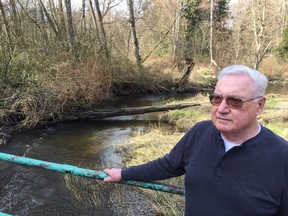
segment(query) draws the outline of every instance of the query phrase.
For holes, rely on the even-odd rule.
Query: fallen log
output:
[[[62,118],[62,121],[72,121],[77,120],[94,119],[96,120],[105,118],[110,117],[120,116],[133,115],[149,113],[154,112],[159,112],[173,110],[180,109],[197,106],[200,106],[200,104],[175,104],[173,105],[168,105],[148,106],[142,107],[124,108],[120,108],[109,110],[99,110],[87,111],[79,113],[75,113],[72,115],[66,116]]]
[[[154,112],[160,112],[179,109],[187,108],[189,107],[200,106],[200,104],[176,104],[172,105],[168,105],[148,106],[143,107],[125,108],[118,108],[107,110],[108,109],[102,110],[97,110],[87,111],[65,115],[56,119],[52,117],[50,118],[46,118],[45,121],[42,121],[42,125],[52,123],[69,121],[86,120],[98,120],[109,117],[121,116],[132,115],[142,114]],[[25,116],[21,114],[15,113],[9,113],[6,117],[4,114],[0,120],[0,147],[8,142],[11,137],[12,130],[16,128],[20,129],[19,124],[25,120]]]

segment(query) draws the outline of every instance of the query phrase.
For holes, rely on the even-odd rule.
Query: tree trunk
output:
[[[58,3],[58,8],[59,8],[56,13],[56,17],[59,23],[59,35],[60,33],[62,38],[67,38],[67,28],[69,29],[69,25],[66,29],[66,25],[64,12],[64,9],[62,0],[59,0]],[[68,16],[68,10],[66,9],[67,20],[69,19]],[[65,5],[67,9],[66,3],[66,0],[65,0]],[[71,5],[70,7],[70,12],[71,10]],[[68,36],[68,40],[69,42],[69,38]],[[67,24],[69,22],[68,20]]]
[[[265,35],[266,10],[267,5],[266,0],[261,1],[262,4],[259,5],[252,0],[252,8],[253,30],[255,43],[256,49],[255,47],[255,52],[254,69],[258,70],[261,62],[266,53],[267,52],[270,45],[270,41],[265,47],[264,41]],[[256,12],[258,7],[259,8],[261,9],[261,13],[257,14]]]
[[[81,34],[85,35],[86,31],[86,0],[82,0],[82,4],[81,15]]]
[[[17,45],[19,45],[19,47],[23,46],[24,44],[24,40],[21,27],[20,24],[19,17],[18,19],[17,11],[16,7],[15,0],[10,0],[10,4],[12,15],[12,21],[13,23],[15,36]]]
[[[49,39],[48,37],[46,24],[44,11],[43,10],[43,6],[42,8],[41,3],[39,3],[39,8],[40,22],[40,26],[41,26],[40,30],[42,35],[44,39],[45,44],[46,46],[49,45]]]
[[[106,32],[104,27],[102,14],[100,8],[99,1],[97,0],[95,0],[95,3],[97,15],[99,22],[100,41],[99,42],[101,46],[101,48],[104,52],[104,56],[105,56],[106,63],[109,63],[110,61],[110,56],[108,47],[107,43],[107,39]]]
[[[93,120],[101,119],[109,117],[121,116],[132,115],[142,114],[154,112],[159,112],[173,110],[186,108],[196,106],[200,106],[200,104],[177,104],[175,105],[170,105],[150,106],[143,107],[125,108],[121,108],[109,110],[96,110],[79,113],[76,113],[72,115],[67,116],[63,118],[62,117],[62,121],[80,120],[91,119],[95,119]]]
[[[175,24],[173,28],[173,64],[177,63],[178,61],[178,46],[179,42],[180,28],[181,14],[182,4],[182,0],[177,0],[177,8],[175,16]]]
[[[46,8],[45,7],[45,6],[42,0],[39,0],[39,2],[46,17],[48,22],[54,33],[56,37],[59,41],[61,41],[61,37],[57,29],[57,27],[54,23]]]
[[[86,120],[98,120],[109,117],[132,115],[142,114],[154,112],[159,112],[185,108],[197,106],[200,106],[200,104],[178,104],[174,105],[170,105],[150,106],[142,107],[126,108],[122,108],[107,110],[95,110],[78,113],[74,113],[69,115],[67,115],[61,118],[61,122],[69,121]],[[15,126],[26,117],[19,113],[5,112],[3,111],[0,116],[0,146],[7,143],[6,142],[10,139],[13,126]],[[55,119],[46,119],[46,124],[50,122],[55,122]],[[42,124],[45,124],[43,121]]]
[[[134,53],[138,67],[139,70],[141,70],[142,66],[142,62],[139,49],[139,45],[136,30],[136,25],[135,21],[134,12],[133,0],[128,0],[129,18],[129,20],[131,28],[133,38],[134,48]]]
[[[181,79],[180,80],[178,84],[179,84],[179,86],[183,85],[188,78],[191,72],[195,65],[195,63],[193,59],[185,59],[185,63],[184,68],[185,72]]]
[[[66,13],[67,19],[68,38],[69,43],[69,47],[70,51],[74,52],[75,46],[75,34],[73,24],[72,14],[71,9],[71,0],[65,0]]]
[[[98,41],[99,44],[100,42],[100,37],[98,25],[96,15],[93,7],[92,0],[89,0],[89,3],[93,19],[96,31],[96,37]]]
[[[6,18],[6,16],[2,1],[0,0],[0,7],[1,13],[3,20],[6,32],[8,38],[10,51],[11,51],[13,46],[13,42],[10,30],[10,27]]]
[[[209,43],[210,47],[209,46],[210,56],[210,64],[212,65],[214,60],[213,59],[213,14],[214,6],[214,2],[215,1],[211,0],[210,5],[210,39]]]

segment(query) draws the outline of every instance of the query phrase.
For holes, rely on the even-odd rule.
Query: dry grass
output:
[[[274,56],[269,56],[265,58],[261,64],[259,71],[263,72],[269,79],[270,80],[272,80],[278,83],[284,83],[282,84],[288,83],[288,64],[287,60],[281,59],[283,58],[278,58]]]
[[[161,116],[161,120],[167,122],[175,124],[178,127],[182,129],[187,129],[189,128],[196,123],[196,122],[205,120],[210,119],[210,111],[211,105],[208,99],[208,94],[202,94],[200,93],[193,97],[194,98],[187,99],[180,101],[174,101],[173,103],[179,104],[182,103],[192,103],[201,104],[200,108],[197,106],[189,108],[178,110],[176,110],[165,113]]]
[[[10,112],[21,116],[17,125],[17,128],[32,128],[39,124],[44,124],[50,121],[58,122],[65,113],[74,112],[80,109],[86,109],[94,106],[109,96],[111,83],[111,72],[101,65],[91,61],[87,61],[85,64],[73,65],[69,64],[69,62],[59,64],[52,67],[45,73],[39,75],[36,83],[21,93],[10,107]]]
[[[175,144],[183,135],[183,133],[177,132],[171,133],[165,132],[165,129],[159,128],[161,127],[151,126],[150,131],[149,133],[140,133],[136,135],[129,141],[128,145],[137,145],[137,148],[132,152],[134,153],[141,157],[133,157],[133,161],[131,160],[128,165],[131,166],[143,163],[163,156],[172,149]]]
[[[262,124],[270,129],[287,140],[288,140],[288,99],[287,95],[269,94],[267,96],[267,100],[265,108],[262,114],[260,115],[259,120]]]
[[[183,133],[176,132],[174,133],[168,133],[161,129],[162,128],[152,126],[149,133],[140,133],[129,141],[126,145],[131,146],[131,145],[136,146],[134,150],[128,153],[126,163],[125,161],[125,166],[129,167],[135,165],[144,163],[157,158],[163,156],[172,149],[175,144],[183,135]],[[151,200],[151,204],[155,211],[160,215],[182,215],[184,211],[184,197],[177,195],[165,193],[142,189],[139,189]],[[184,182],[183,177],[178,177],[163,181],[164,183],[174,185],[178,185],[183,186]]]
[[[260,123],[267,127],[279,135],[283,137],[288,141],[288,99],[287,95],[271,94],[266,95],[267,99],[265,107],[263,112],[259,115],[258,119]],[[193,98],[193,103],[201,103],[201,109],[198,107],[194,107],[183,110],[177,110],[166,113],[162,117],[163,120],[174,123],[179,127],[187,129],[199,121],[210,119],[210,110],[211,106],[208,99],[208,95],[200,94]],[[180,102],[187,103],[191,103],[191,99],[186,100]]]

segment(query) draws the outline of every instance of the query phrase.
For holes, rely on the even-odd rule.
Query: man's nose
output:
[[[226,101],[226,99],[223,99],[219,106],[218,107],[218,111],[221,112],[229,112],[230,110],[230,109]]]

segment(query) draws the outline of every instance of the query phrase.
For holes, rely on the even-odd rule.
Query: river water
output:
[[[132,187],[110,183],[104,183],[98,180],[84,178],[28,166],[0,161],[0,212],[15,215],[102,215],[108,216],[113,215],[138,215],[155,215],[148,202],[147,198]],[[43,129],[32,130],[19,133],[14,136],[7,146],[0,148],[1,152],[47,161],[64,164],[68,164],[89,169],[101,170],[107,167],[122,167],[122,155],[116,151],[118,146],[124,143],[135,133],[147,130],[151,124],[158,124],[158,113],[108,118],[100,121],[80,121],[61,124]],[[176,95],[148,95],[133,97],[124,97],[103,105],[103,108],[132,107],[156,105],[163,103],[170,99],[193,98],[192,94],[180,94]],[[267,92],[276,92],[287,94],[287,87],[272,87]],[[168,131],[170,126],[166,125]]]
[[[0,212],[3,212],[14,215],[155,215],[151,209],[145,197],[131,187],[122,185],[116,185],[112,183],[104,183],[98,180],[72,176],[68,174],[59,173],[34,167],[30,167],[2,161],[0,161]],[[129,137],[134,133],[147,130],[151,124],[158,124],[158,113],[150,113],[141,115],[114,117],[99,121],[81,121],[65,123],[43,129],[32,130],[19,133],[14,136],[7,146],[0,148],[1,152],[52,162],[63,164],[68,164],[88,169],[102,170],[107,167],[122,167],[122,156],[114,150],[120,145],[126,142]],[[175,97],[180,98],[192,97],[188,94],[182,94],[180,95],[149,95],[133,97],[124,97],[108,103],[101,107],[105,108],[131,107],[157,105]]]

